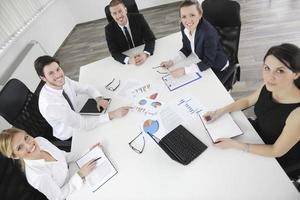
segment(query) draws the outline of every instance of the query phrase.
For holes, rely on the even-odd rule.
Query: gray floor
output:
[[[285,42],[293,43],[300,46],[300,0],[237,0],[241,6],[242,29],[240,38],[239,59],[242,68],[241,77],[241,82],[236,84],[230,94],[236,99],[248,94],[255,90],[256,87],[262,83],[261,72],[262,59],[265,53],[270,46],[279,44]],[[73,79],[78,80],[80,66],[84,65],[109,56],[104,33],[104,27],[107,23],[106,19],[101,19],[94,21],[76,25],[55,55],[61,62],[63,68],[67,75]],[[179,31],[179,19],[178,6],[180,2],[177,2],[152,8],[141,10],[157,38],[163,37],[175,32]],[[247,116],[253,116],[253,110],[249,109],[245,112]]]

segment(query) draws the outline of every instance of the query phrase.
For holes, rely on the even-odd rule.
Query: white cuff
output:
[[[124,60],[125,65],[126,64],[129,64],[129,57],[126,57]]]
[[[147,51],[142,51],[149,56],[152,55]]]
[[[99,120],[101,124],[102,123],[110,121],[108,113],[106,113],[104,114],[99,116]]]
[[[200,74],[200,71],[197,65],[196,64],[192,64],[189,66],[184,68],[185,70],[185,74],[198,73]]]
[[[173,63],[175,64],[185,59],[187,57],[180,51],[179,51],[176,56],[172,58]]]
[[[82,186],[83,180],[79,175],[80,174],[76,173],[71,177],[71,182],[73,186],[77,189],[78,189]]]

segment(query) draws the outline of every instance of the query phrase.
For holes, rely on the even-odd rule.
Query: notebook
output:
[[[86,177],[86,181],[90,190],[94,192],[109,180],[115,175],[117,174],[117,170],[116,169],[108,158],[99,146],[95,146],[92,150],[89,151],[76,161],[76,163],[80,169],[84,164],[85,164],[91,160],[93,159],[97,159],[97,161],[96,168]]]
[[[213,142],[214,143],[216,143],[216,140],[220,138],[230,138],[238,136],[243,134],[243,132],[237,124],[233,119],[229,113],[226,113],[224,114],[214,121],[210,123],[205,120],[203,116],[205,112],[206,111],[204,111],[200,113],[200,118],[202,123],[208,134]]]
[[[153,135],[149,134],[152,139],[169,155],[169,157],[178,162],[184,165],[188,164],[196,158],[203,152],[206,150],[207,146],[203,143],[191,133],[184,127],[180,125],[173,130],[161,139],[161,140],[156,137]]]
[[[100,108],[100,112],[97,108],[97,103],[95,99],[89,98],[91,99],[88,99],[84,106],[82,108],[79,113],[83,115],[97,115],[104,114],[106,112],[107,108],[105,109],[104,110],[101,106]],[[109,102],[110,105],[111,99],[109,98],[103,98]]]
[[[178,78],[174,78],[173,76],[169,74],[167,75],[162,77],[162,79],[170,91],[176,90],[177,89],[192,82],[197,80],[201,78],[201,75],[198,73],[190,73],[192,74],[187,74],[183,76]]]

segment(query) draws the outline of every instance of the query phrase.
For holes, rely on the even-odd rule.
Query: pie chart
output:
[[[152,106],[155,108],[157,108],[161,107],[162,104],[159,102],[152,102],[151,105]]]
[[[143,99],[139,101],[139,102],[140,105],[144,105],[148,102],[144,99]]]
[[[145,121],[143,125],[144,132],[152,135],[156,133],[157,132],[159,128],[159,124],[157,120],[153,120],[149,119]]]
[[[153,93],[155,94],[150,95],[148,98],[153,100],[157,98],[155,97],[157,97],[158,93]]]

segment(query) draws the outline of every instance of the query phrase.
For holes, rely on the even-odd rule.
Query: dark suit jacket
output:
[[[197,63],[198,66],[201,72],[209,68],[219,71],[224,67],[228,59],[226,55],[220,42],[218,33],[215,29],[209,22],[202,18],[199,23],[196,30],[195,37],[195,52],[202,62]],[[180,50],[187,58],[192,52],[189,39],[187,37],[184,32],[185,27],[181,23],[181,29],[183,46]]]
[[[128,14],[128,19],[133,41],[136,47],[140,45],[145,44],[144,52],[145,51],[149,52],[152,55],[154,51],[155,43],[155,37],[148,24],[144,18],[142,14]],[[105,28],[105,33],[108,47],[111,54],[114,59],[124,64],[124,60],[127,56],[121,53],[124,51],[128,50],[129,48],[126,38],[121,29],[115,21],[111,21]]]

